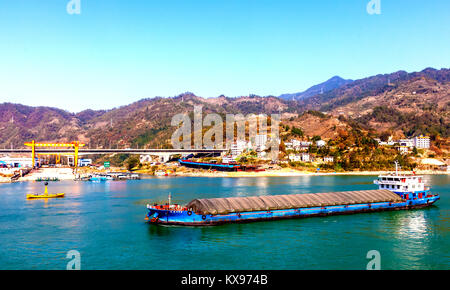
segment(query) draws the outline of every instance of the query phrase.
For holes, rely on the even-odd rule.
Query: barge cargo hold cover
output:
[[[354,191],[340,192],[322,193],[306,194],[255,196],[251,197],[238,197],[224,198],[202,199],[196,199],[190,202],[186,207],[196,213],[204,215],[211,215],[235,213],[276,210],[317,207],[341,205],[364,204],[382,202],[401,202],[403,198],[389,190],[368,190],[366,191]]]

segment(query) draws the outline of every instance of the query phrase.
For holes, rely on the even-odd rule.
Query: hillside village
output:
[[[277,163],[280,166],[309,171],[336,171],[389,170],[396,159],[405,170],[433,170],[445,172],[450,172],[450,160],[443,155],[436,154],[431,148],[430,136],[419,136],[409,139],[382,141],[378,139],[367,140],[367,143],[359,146],[355,144],[343,148],[341,143],[331,140],[323,140],[318,136],[310,138],[293,138],[285,140],[271,140],[280,143],[280,158]],[[267,143],[271,141],[268,135],[257,135],[254,143],[238,140],[232,144],[227,156],[217,160],[224,163],[235,162],[246,164],[273,165],[267,153]],[[370,160],[363,154],[369,149],[382,154],[383,159],[377,158]]]

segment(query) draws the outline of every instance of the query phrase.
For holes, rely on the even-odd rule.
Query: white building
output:
[[[88,166],[92,164],[92,159],[79,159],[78,162],[78,166],[81,167]]]
[[[396,149],[402,154],[406,154],[409,152],[409,148],[411,147],[405,146],[397,146]]]
[[[316,141],[316,146],[319,147],[324,147],[326,144],[327,143],[323,140],[320,140]]]
[[[292,142],[286,142],[284,143],[285,145],[286,150],[290,150],[294,149],[293,144]]]
[[[313,142],[306,141],[302,141],[294,139],[291,140],[291,141],[293,149],[298,150],[310,148],[308,147],[313,144],[311,143]]]
[[[15,168],[22,168],[26,167],[30,168],[33,166],[32,163],[32,158],[25,158],[21,157],[17,158],[12,158],[8,156],[0,158],[0,161],[2,161],[8,165]],[[37,162],[37,157],[36,159],[36,164]]]
[[[262,151],[266,149],[266,145],[268,138],[266,134],[259,134],[255,136],[255,145],[257,150]]]
[[[246,141],[242,140],[238,140],[232,144],[231,147],[231,151],[232,157],[233,159],[237,157],[242,154],[242,152],[248,148],[248,145]]]
[[[301,145],[301,142],[299,140],[293,139],[291,141],[293,149],[297,150],[300,149]]]
[[[290,154],[289,156],[289,160],[293,162],[311,162],[311,158],[310,154],[306,153],[301,153],[303,154]]]
[[[301,141],[300,144],[301,147],[308,147],[312,145],[312,142],[308,141]]]
[[[419,148],[427,149],[430,148],[430,137],[421,135],[421,136],[416,137],[413,139],[414,143],[414,147]]]
[[[289,156],[289,160],[293,162],[297,162],[301,161],[301,155],[299,154],[290,154]]]
[[[327,157],[323,157],[325,158],[323,159],[325,163],[333,163],[334,161],[334,157],[332,156],[325,156]]]
[[[411,147],[414,147],[414,140],[412,139],[401,139],[397,142],[402,146]]]
[[[310,162],[311,160],[310,154],[306,153],[302,153],[301,156],[301,161],[304,162]]]

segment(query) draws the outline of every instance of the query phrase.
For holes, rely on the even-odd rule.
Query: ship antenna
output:
[[[398,173],[398,161],[393,162],[395,163],[396,175],[397,177]]]
[[[171,201],[171,193],[169,192],[168,201],[170,207]]]

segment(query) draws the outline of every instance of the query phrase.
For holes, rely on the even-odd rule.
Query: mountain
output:
[[[324,111],[334,115],[342,115],[353,118],[361,123],[378,131],[387,131],[400,132],[404,135],[429,134],[450,137],[450,69],[443,69],[439,70],[428,68],[420,72],[408,73],[404,71],[399,71],[394,73],[374,76],[358,80],[322,94],[298,101],[299,106],[307,110],[315,110]]]
[[[445,91],[445,86],[450,80],[450,69],[443,69],[439,70],[428,68],[420,72],[408,73],[404,71],[400,71],[389,74],[378,75],[354,81],[350,83],[322,94],[317,94],[309,98],[300,100],[299,103],[309,109],[315,109],[323,111],[329,111],[348,104],[362,100],[368,97],[382,95],[386,93],[394,91],[402,86],[407,87],[410,83],[415,82],[419,79],[426,79],[437,86],[433,89],[428,84],[426,89],[418,85],[415,92],[419,95],[432,93],[436,93],[436,89],[441,89]],[[441,83],[442,87],[439,86]]]
[[[346,80],[338,76],[335,76],[330,79],[320,84],[311,87],[305,91],[303,92],[291,94],[284,94],[279,96],[279,99],[280,98],[288,100],[297,100],[306,99],[315,95],[322,94],[350,83],[354,81],[350,80]]]
[[[47,107],[31,107],[18,104],[4,103],[0,105],[0,143],[2,147],[16,146],[28,140],[45,138],[45,140],[66,140],[77,138],[78,132],[82,130],[82,122],[75,115],[60,109]]]
[[[109,110],[87,110],[75,114],[60,109],[48,107],[32,107],[19,104],[6,103],[0,104],[0,147],[23,147],[23,142],[32,140],[54,142],[59,141],[68,142],[78,140],[86,143],[92,147],[152,147],[169,146],[171,134],[175,129],[171,124],[171,119],[175,114],[186,113],[192,114],[193,106],[202,106],[204,114],[217,112],[224,120],[226,114],[261,114],[282,113],[283,123],[301,129],[309,136],[320,135],[324,138],[334,138],[337,130],[352,130],[352,128],[361,128],[376,135],[391,133],[397,136],[408,136],[420,134],[429,134],[433,136],[450,137],[450,69],[439,70],[428,68],[420,72],[409,73],[402,71],[374,76],[354,81],[347,81],[337,77],[331,79],[304,92],[306,97],[293,98],[265,97],[252,95],[233,98],[222,96],[214,98],[203,98],[189,92],[173,97],[164,98],[160,97],[143,99],[134,103]],[[325,93],[320,93],[323,86]]]

